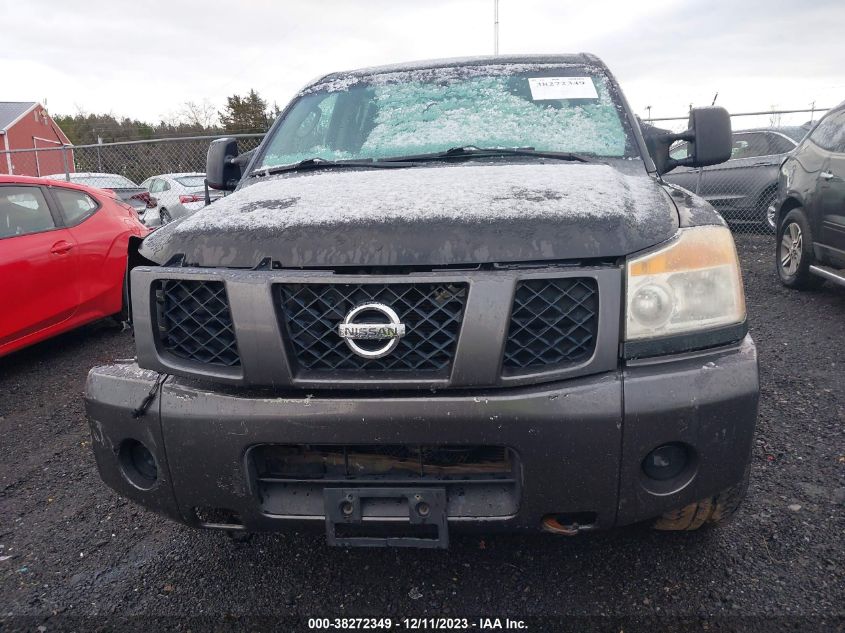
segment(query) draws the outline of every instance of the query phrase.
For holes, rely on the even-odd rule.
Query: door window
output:
[[[840,127],[838,136],[835,140],[834,144],[833,151],[845,154],[845,120]]]
[[[832,113],[825,117],[821,121],[811,133],[809,138],[817,145],[824,149],[832,151],[845,151],[845,110],[838,112]]]
[[[733,138],[733,143],[731,159],[738,159],[764,156],[772,154],[766,134],[760,133],[754,133],[750,134],[735,134]]]
[[[68,226],[75,226],[91,216],[98,207],[97,202],[84,192],[60,188],[54,188],[53,191],[59,204],[62,213]]]
[[[770,148],[773,154],[781,154],[790,152],[796,147],[794,142],[783,137],[778,134],[769,133],[767,135]]]
[[[158,179],[154,179],[150,188],[150,193],[160,193],[169,190],[170,186],[168,182],[160,178],[156,178]]]
[[[55,223],[41,189],[36,187],[2,186],[0,190],[0,239],[10,237],[46,231],[56,227]]]

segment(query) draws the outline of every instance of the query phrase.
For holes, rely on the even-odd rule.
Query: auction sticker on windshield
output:
[[[541,78],[529,78],[528,80],[533,100],[574,99],[597,99],[598,95],[591,77],[545,77]]]

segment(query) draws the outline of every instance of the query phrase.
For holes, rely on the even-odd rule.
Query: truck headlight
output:
[[[746,311],[742,281],[737,254],[732,236],[728,228],[720,225],[680,229],[678,236],[669,244],[657,250],[629,259],[626,268],[626,341],[633,341],[708,331],[745,322]]]

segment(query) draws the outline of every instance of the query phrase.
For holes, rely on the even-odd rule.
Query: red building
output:
[[[65,163],[62,151],[39,151],[71,144],[69,140],[48,114],[45,108],[36,102],[0,102],[0,174],[9,174],[35,176],[65,172]],[[73,156],[71,151],[66,151],[68,171],[73,171]],[[17,152],[11,150],[25,150],[33,151]]]

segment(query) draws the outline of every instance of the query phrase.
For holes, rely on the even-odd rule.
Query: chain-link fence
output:
[[[185,185],[174,179],[157,179],[156,176],[198,174],[204,173],[208,146],[215,136],[192,137],[59,147],[42,147],[24,150],[0,151],[0,174],[7,173],[35,176],[50,176],[121,191],[142,211],[144,206],[157,209],[144,218],[148,224],[158,224],[158,213],[169,196],[175,200],[160,219],[167,221],[177,203],[176,191],[183,191],[185,200],[197,192],[185,191]],[[804,110],[775,110],[732,114],[733,142],[732,159],[722,164],[698,169],[679,167],[665,175],[665,179],[701,195],[715,206],[735,229],[766,230],[767,209],[775,198],[778,168],[786,154],[791,151],[827,109],[812,108]],[[645,133],[679,132],[687,127],[688,115],[674,117],[645,118],[642,122]],[[237,135],[241,153],[258,147],[263,134]],[[686,149],[682,142],[672,149],[673,157],[682,158]]]
[[[722,164],[701,168],[676,168],[663,177],[666,181],[679,185],[704,197],[722,214],[734,230],[769,231],[768,210],[776,196],[779,166],[787,154],[792,151],[827,109],[812,108],[803,110],[760,111],[732,114],[733,146],[731,159]],[[681,117],[663,117],[644,120],[644,130],[653,125],[652,133],[662,130],[676,132],[686,129],[689,115]],[[674,158],[686,157],[686,143],[679,143],[670,151]]]
[[[105,188],[119,188],[127,186],[127,179],[133,187],[158,175],[193,173],[204,173],[209,142],[220,136],[192,136],[188,137],[85,145],[46,147],[0,151],[0,174],[9,174],[58,178]],[[235,134],[241,153],[257,148],[264,134]]]
[[[209,142],[220,136],[194,136],[188,137],[89,145],[41,147],[0,152],[0,173],[47,177],[110,190],[133,207],[146,225],[155,227],[196,211],[205,206],[206,198],[204,175]],[[241,154],[254,149],[260,144],[263,134],[235,134]],[[211,199],[219,198],[223,192],[210,191]]]

